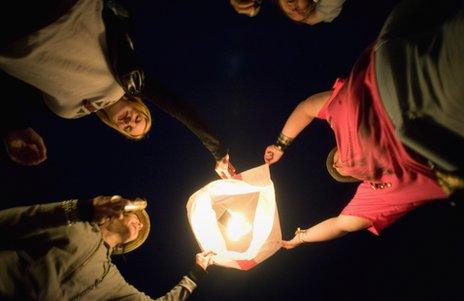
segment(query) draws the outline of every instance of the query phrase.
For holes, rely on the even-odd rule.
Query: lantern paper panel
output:
[[[274,187],[271,179],[268,165],[262,165],[239,174],[237,179],[227,179],[214,181],[206,185],[191,196],[187,204],[187,213],[192,230],[202,250],[209,250],[215,252],[214,262],[218,265],[244,270],[248,270],[272,255],[281,248],[281,235],[280,224],[275,199]]]

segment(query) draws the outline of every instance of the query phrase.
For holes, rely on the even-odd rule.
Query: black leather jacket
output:
[[[194,109],[183,102],[171,91],[167,89],[152,77],[145,74],[138,62],[134,49],[134,43],[131,37],[131,25],[129,12],[117,2],[113,0],[106,0],[103,12],[103,19],[105,23],[108,55],[114,76],[126,93],[134,96],[138,96],[144,99],[149,99],[160,108],[181,122],[200,139],[204,146],[209,150],[217,161],[226,155],[227,151],[220,141],[201,119]]]

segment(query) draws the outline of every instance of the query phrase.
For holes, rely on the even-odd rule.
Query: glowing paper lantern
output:
[[[270,177],[268,165],[262,165],[239,174],[238,179],[229,179],[213,181],[202,188],[191,196],[187,204],[187,211],[190,224],[194,234],[202,250],[210,250],[217,254],[214,258],[215,264],[244,270],[248,270],[272,255],[281,247],[281,235],[280,224],[275,199],[274,187]]]

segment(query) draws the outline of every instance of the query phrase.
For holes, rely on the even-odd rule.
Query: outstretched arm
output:
[[[84,221],[102,223],[106,218],[114,216],[119,217],[122,213],[124,206],[128,204],[128,199],[119,198],[115,198],[108,196],[100,196],[90,200],[80,200],[74,199],[61,202],[11,208],[0,211],[0,232],[3,238],[0,242],[0,247],[6,245],[22,238],[34,230],[71,224],[77,222]]]
[[[197,254],[195,260],[196,262],[192,270],[180,280],[180,282],[164,295],[154,300],[156,301],[182,301],[187,300],[192,293],[196,288],[201,280],[205,277],[207,268],[213,263],[212,259],[213,253],[206,251]],[[110,279],[111,285],[109,286],[110,290],[107,297],[113,300],[144,301],[153,300],[153,299],[126,282],[115,265],[112,265],[110,272],[106,279]]]
[[[183,101],[174,93],[152,78],[146,76],[146,84],[143,90],[143,97],[150,99],[161,109],[182,123],[193,133],[199,138],[202,143],[210,152],[213,156],[216,162],[215,170],[222,177],[229,178],[235,174],[235,169],[229,161],[228,151],[224,145],[202,119],[195,109]]]
[[[332,94],[332,90],[328,91],[322,92],[313,95],[298,104],[289,117],[286,122],[282,130],[282,132],[285,136],[293,138],[297,137],[300,132],[307,126],[311,123],[311,122],[318,114],[321,109]]]
[[[338,215],[340,216],[327,219],[306,230],[297,230],[294,237],[291,240],[282,242],[284,248],[291,249],[301,244],[315,242],[328,241],[343,236],[348,233],[363,230],[373,225],[371,221],[361,217],[346,215]]]
[[[178,284],[174,286],[171,290],[164,295],[155,299],[152,298],[128,283],[125,280],[115,265],[112,265],[109,273],[106,279],[111,279],[110,291],[108,291],[107,298],[114,300],[137,301],[183,301],[188,299],[197,286],[195,282],[187,276],[182,277]]]
[[[6,93],[2,108],[4,112],[8,112],[8,122],[4,122],[0,123],[0,135],[3,140],[10,159],[19,164],[28,166],[33,165],[37,165],[47,159],[46,151],[46,147],[42,137],[31,128],[24,113],[27,111],[27,104],[41,99],[41,93],[33,87],[15,78],[0,70],[0,89]]]
[[[318,93],[311,96],[297,105],[287,120],[275,144],[268,146],[265,151],[264,157],[265,163],[272,164],[278,161],[282,156],[286,147],[290,144],[292,140],[296,138],[301,131],[310,124],[312,120],[316,117],[321,109],[328,100],[332,94],[332,90],[324,92]]]
[[[175,94],[162,85],[153,78],[147,77],[146,80],[146,84],[143,90],[143,96],[153,101],[154,104],[167,113],[178,120],[197,136],[203,144],[211,153],[217,162],[227,154],[227,150],[218,138],[200,117],[197,111],[192,107],[183,101]]]

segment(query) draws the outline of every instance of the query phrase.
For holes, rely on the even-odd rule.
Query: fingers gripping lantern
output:
[[[194,193],[189,199],[187,205],[187,212],[189,221],[194,234],[202,250],[209,250],[215,253],[214,261],[216,265],[244,270],[250,269],[274,254],[281,247],[281,232],[279,218],[276,204],[274,187],[271,179],[268,165],[262,165],[239,174],[237,179],[228,179],[213,181]]]

